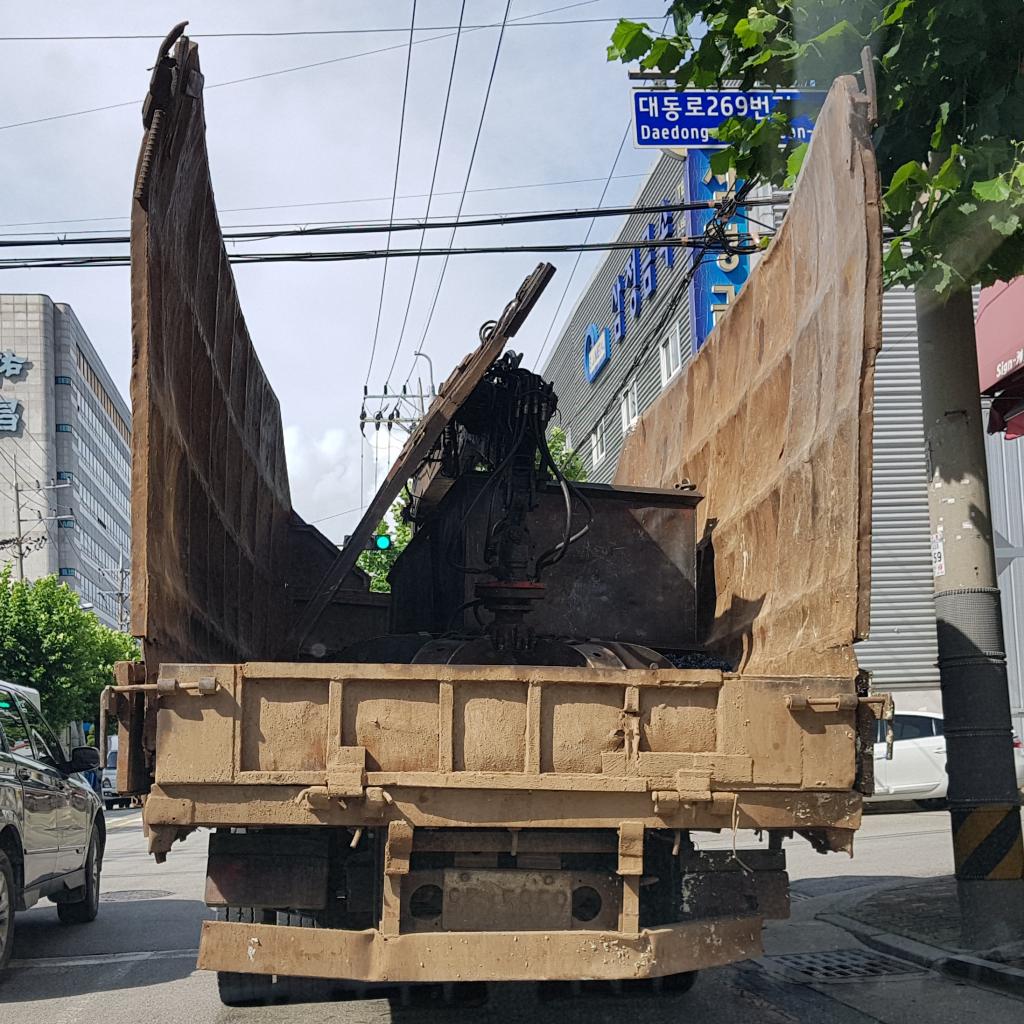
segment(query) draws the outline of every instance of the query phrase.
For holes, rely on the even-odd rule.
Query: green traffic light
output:
[[[390,536],[386,534],[376,535],[375,540],[376,548],[381,551],[388,550],[391,546],[392,542]]]

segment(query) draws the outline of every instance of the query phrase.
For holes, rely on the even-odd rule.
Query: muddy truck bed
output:
[[[612,487],[566,481],[546,446],[558,395],[507,349],[555,269],[541,263],[444,384],[341,551],[292,509],[279,406],[247,332],[212,198],[197,47],[177,30],[162,45],[145,105],[132,211],[133,626],[145,661],[120,665],[103,705],[119,722],[118,790],[143,796],[148,845],[160,862],[197,828],[211,829],[206,899],[219,918],[203,925],[199,966],[217,971],[225,1003],[262,1002],[288,977],[319,977],[352,984],[506,979],[689,978],[693,969],[758,955],[763,918],[789,913],[782,839],[798,833],[822,852],[851,850],[872,765],[875,720],[887,707],[858,670],[851,645],[867,631],[869,592],[872,370],[880,333],[878,187],[861,96],[848,78],[831,89],[784,225],[701,352],[638,421]],[[415,536],[391,573],[392,594],[373,594],[356,557],[406,484]],[[702,853],[701,831],[761,830],[757,847]]]

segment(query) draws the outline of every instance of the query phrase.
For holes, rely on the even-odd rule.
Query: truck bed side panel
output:
[[[851,643],[867,634],[870,581],[871,447],[874,361],[881,342],[881,249],[878,180],[862,102],[852,78],[841,78],[832,86],[783,226],[746,284],[689,368],[646,410],[625,445],[615,483],[671,486],[686,477],[707,497],[697,511],[702,604],[716,612],[708,643],[752,674],[840,675],[855,669]]]

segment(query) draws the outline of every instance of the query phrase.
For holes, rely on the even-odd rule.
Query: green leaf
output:
[[[805,142],[797,146],[788,156],[786,166],[787,175],[783,185],[787,188],[792,188],[795,184],[808,150],[810,144]]]
[[[779,18],[774,15],[762,11],[754,15],[749,17],[749,25],[752,31],[759,33],[763,36],[775,30],[779,23]]]
[[[930,145],[933,150],[939,149],[942,144],[943,132],[948,119],[950,106],[948,101],[944,101],[940,105],[939,109],[940,113],[930,140]]]
[[[902,248],[902,239],[896,238],[891,241],[884,256],[883,263],[884,270],[888,274],[898,273],[906,270],[907,265]]]
[[[895,171],[890,181],[886,196],[897,192],[909,183],[922,184],[926,181],[927,177],[925,170],[918,161],[908,161]]]
[[[654,42],[649,34],[649,24],[633,22],[624,19],[619,21],[612,33],[611,44],[607,50],[608,60],[619,60],[626,63],[636,60],[648,52]]]
[[[851,23],[847,20],[843,19],[807,41],[807,45],[818,46],[835,41],[849,34],[861,38],[859,34]]]
[[[931,188],[941,191],[952,191],[958,188],[962,180],[962,169],[960,163],[960,147],[953,147],[953,151],[943,163],[931,180]]]
[[[984,201],[993,201],[1000,202],[1006,200],[1010,194],[1010,185],[1004,176],[1000,176],[984,181],[975,182],[972,187],[972,192],[975,197]]]
[[[893,25],[901,21],[906,10],[915,0],[898,0],[883,11],[882,27]]]
[[[1008,237],[1014,234],[1019,228],[1021,223],[1021,219],[1019,215],[1008,211],[1003,213],[991,214],[988,218],[988,223],[1001,235]]]
[[[725,174],[734,166],[735,151],[732,147],[716,151],[710,156],[709,163],[712,173],[716,175]]]

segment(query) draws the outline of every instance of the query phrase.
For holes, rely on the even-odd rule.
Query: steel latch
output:
[[[105,692],[109,691],[113,693],[140,693],[151,692],[161,696],[165,696],[181,692],[195,692],[202,696],[209,696],[218,692],[220,685],[215,677],[202,677],[194,682],[182,683],[175,678],[159,678],[156,683],[143,683],[113,686],[105,688]]]
[[[809,711],[820,712],[828,712],[851,711],[856,710],[860,699],[854,694],[839,694],[829,697],[808,697],[800,695],[787,695],[786,700],[786,707],[793,712]]]

